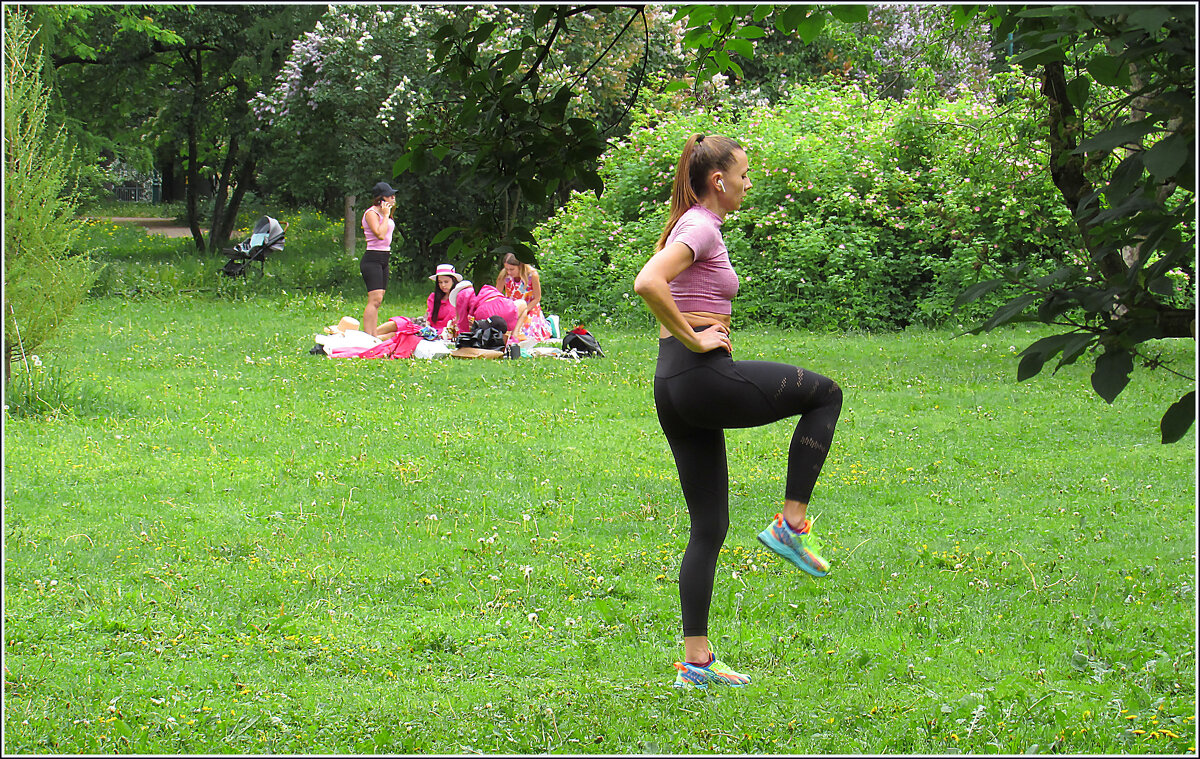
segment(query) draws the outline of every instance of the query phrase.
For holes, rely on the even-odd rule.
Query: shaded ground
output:
[[[149,233],[160,234],[170,237],[191,237],[191,230],[185,226],[179,226],[175,218],[136,217],[93,217],[118,224],[125,224],[143,226]]]

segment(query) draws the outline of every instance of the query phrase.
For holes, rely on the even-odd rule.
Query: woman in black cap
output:
[[[367,290],[367,301],[362,322],[362,330],[374,336],[378,321],[378,311],[383,299],[389,277],[390,249],[395,223],[391,217],[396,191],[385,182],[378,182],[373,189],[373,205],[367,209],[362,218],[362,226],[366,240],[366,251],[360,262],[360,268]]]

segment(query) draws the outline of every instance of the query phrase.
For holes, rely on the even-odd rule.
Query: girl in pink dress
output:
[[[526,306],[523,319],[519,319],[513,330],[515,341],[530,339],[540,341],[552,339],[552,331],[540,305],[542,295],[539,275],[535,268],[519,261],[513,253],[507,253],[502,260],[503,268],[497,279],[496,289],[512,300],[524,302]]]

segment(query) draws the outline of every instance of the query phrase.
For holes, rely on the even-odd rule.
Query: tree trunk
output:
[[[198,122],[201,104],[198,88],[202,75],[199,51],[194,60],[185,58],[191,65],[196,86],[193,90],[193,103],[187,119],[188,162],[186,186],[186,211],[188,224],[198,251],[204,253],[206,245],[199,223],[197,208],[197,197],[200,179],[199,171]]]
[[[205,252],[205,240],[199,224],[197,209],[197,193],[200,180],[198,166],[198,140],[196,132],[197,126],[194,119],[189,118],[188,131],[188,166],[186,174],[186,217],[194,241],[199,252]]]
[[[227,221],[225,206],[237,157],[239,141],[235,133],[230,138],[223,167],[218,178],[218,183],[214,196],[213,213],[211,218],[208,245],[210,252],[217,252],[223,244],[221,230],[229,228],[231,224]]]
[[[344,197],[344,247],[347,254],[353,256],[356,248],[357,226],[355,222],[354,213],[356,199],[356,195],[347,193]]]
[[[1094,207],[1084,216],[1075,215],[1083,200],[1094,192],[1094,187],[1084,173],[1085,157],[1075,153],[1081,128],[1081,120],[1068,96],[1064,64],[1060,60],[1043,64],[1042,94],[1047,98],[1048,107],[1047,122],[1047,136],[1050,149],[1050,169],[1053,181],[1075,219],[1085,247],[1093,254],[1095,246],[1091,233],[1091,222],[1099,210]],[[1128,268],[1119,254],[1110,252],[1100,260],[1099,268],[1107,281],[1124,276]]]
[[[221,214],[222,222],[218,225],[215,221],[210,234],[210,245],[213,251],[219,250],[228,244],[232,235],[243,198],[248,187],[253,179],[256,163],[252,150],[241,161],[237,174],[232,183],[232,194],[229,199],[228,205]],[[231,141],[231,152],[236,145],[236,141]]]

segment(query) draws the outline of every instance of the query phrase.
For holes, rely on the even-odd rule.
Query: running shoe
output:
[[[781,514],[777,514],[772,522],[758,534],[758,540],[770,549],[802,570],[816,577],[823,577],[828,573],[829,563],[819,555],[819,542],[810,534],[811,520],[806,519],[802,528],[799,532],[794,531],[786,522]]]
[[[714,653],[708,665],[675,662],[674,666],[678,671],[673,687],[691,689],[696,688],[705,690],[710,682],[722,686],[741,687],[750,683],[750,677],[735,671],[716,658]]]

